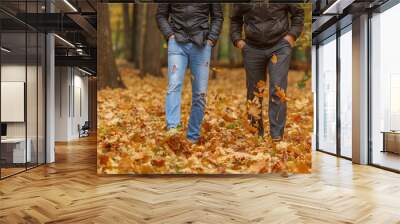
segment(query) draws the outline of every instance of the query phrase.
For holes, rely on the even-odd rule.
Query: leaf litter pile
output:
[[[260,90],[256,97],[264,96],[264,103],[263,114],[266,133],[264,139],[258,137],[256,133],[257,129],[251,126],[247,119],[247,112],[255,116],[259,116],[260,109],[258,99],[246,102],[245,74],[243,69],[213,69],[217,74],[217,79],[209,81],[206,110],[201,132],[199,143],[193,144],[186,139],[186,130],[190,112],[191,93],[190,74],[187,74],[183,88],[181,121],[183,126],[177,134],[171,135],[166,133],[165,112],[165,100],[167,84],[167,78],[159,78],[149,75],[142,79],[138,75],[138,71],[127,66],[120,66],[121,76],[127,87],[126,89],[103,89],[98,92],[98,146],[97,150],[98,160],[97,169],[100,174],[215,174],[234,173],[268,173],[275,172],[308,173],[311,168],[311,139],[313,120],[313,105],[310,80],[300,89],[297,84],[303,77],[303,72],[291,71],[289,75],[289,85],[287,93],[276,87],[278,95],[282,102],[286,102],[288,106],[286,127],[283,141],[276,143],[272,142],[268,132],[269,127],[267,110],[268,106],[268,86],[261,82],[257,85]]]

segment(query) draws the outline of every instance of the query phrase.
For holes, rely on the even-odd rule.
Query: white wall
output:
[[[26,70],[28,72],[28,76],[27,101],[27,110],[28,130],[28,138],[29,136],[29,131],[32,127],[32,130],[36,130],[36,123],[37,117],[36,113],[37,101],[36,96],[37,98],[36,88],[37,80],[30,76],[34,73],[36,78],[36,66],[31,66],[25,67],[25,65],[11,64],[6,64],[1,66],[1,81],[8,82],[26,82],[25,78],[26,74]],[[8,137],[25,137],[25,122],[7,122],[7,133]],[[7,108],[0,108],[3,110],[7,110]],[[31,112],[34,111],[35,113]]]
[[[25,82],[25,65],[2,65],[1,68],[1,76],[2,80],[0,81],[20,81]]]
[[[25,82],[25,76],[26,72],[25,69],[26,69],[25,65],[2,65],[1,68],[1,81],[14,81]],[[25,123],[23,122],[14,122],[10,123],[7,123],[7,137],[25,137]],[[7,108],[2,108],[0,109],[4,110]]]
[[[83,125],[88,119],[88,78],[81,72],[75,68],[67,67],[56,67],[55,109],[55,141],[70,141],[79,138],[78,125]]]
[[[76,74],[77,70],[75,70],[74,81],[73,85],[74,87],[74,93],[73,91],[74,96],[72,96],[74,100],[74,108],[72,108],[72,113],[73,117],[72,122],[72,130],[71,134],[75,137],[79,137],[78,129],[77,128],[78,124],[82,126],[86,120],[87,122],[88,120],[88,77],[86,76],[82,76],[82,73]]]
[[[55,70],[55,141],[68,141],[68,135],[69,130],[68,119],[69,115],[68,109],[69,107],[68,102],[69,98],[68,93],[69,83],[70,78],[68,75],[70,70],[66,67],[56,67]]]

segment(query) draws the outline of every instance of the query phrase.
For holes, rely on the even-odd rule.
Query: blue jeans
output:
[[[201,125],[204,115],[206,100],[206,95],[208,84],[210,58],[211,56],[211,47],[208,43],[203,47],[199,47],[191,42],[187,43],[179,43],[173,38],[168,41],[168,87],[166,99],[166,115],[167,129],[175,128],[180,124],[182,85],[183,85],[186,69],[189,65],[192,75],[191,79],[192,87],[192,104],[187,136],[189,140],[197,141],[200,136]]]

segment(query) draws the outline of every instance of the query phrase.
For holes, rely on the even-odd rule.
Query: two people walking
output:
[[[271,138],[275,141],[281,141],[283,136],[286,120],[287,107],[285,102],[280,100],[279,91],[287,91],[288,74],[293,46],[303,30],[304,22],[304,10],[298,4],[234,4],[230,22],[230,34],[233,45],[242,50],[243,59],[246,76],[247,99],[251,101],[257,96],[260,106],[260,114],[248,114],[251,125],[257,128],[259,136],[264,137],[264,130],[262,112],[262,90],[258,84],[267,80],[266,73],[268,69],[269,81],[269,118]],[[205,111],[211,54],[212,48],[218,40],[223,25],[223,12],[221,4],[159,4],[156,17],[159,28],[168,42],[168,86],[166,100],[166,120],[168,132],[173,134],[177,132],[180,127],[182,87],[186,68],[189,67],[193,75],[192,80],[192,103],[187,134],[188,141],[196,143],[200,136],[200,131]]]

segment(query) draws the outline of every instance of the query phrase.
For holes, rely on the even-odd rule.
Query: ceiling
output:
[[[389,1],[387,0],[313,0],[313,22],[312,26],[313,38],[313,42],[316,43],[335,33],[337,29],[340,29],[349,24],[351,24],[352,18],[356,17],[361,14],[365,13],[369,10],[373,10]]]
[[[37,46],[36,39],[31,39],[39,35],[48,32],[57,34],[55,42],[56,65],[78,66],[91,71],[96,71],[97,45],[97,17],[96,0],[47,0],[47,5],[45,0],[0,0],[0,25],[2,33],[2,46],[11,50],[6,57],[2,57],[3,62],[7,58],[8,61],[15,63],[25,63],[25,56],[29,60],[36,57]],[[6,53],[2,51],[2,56]],[[43,47],[40,45],[39,50]]]

